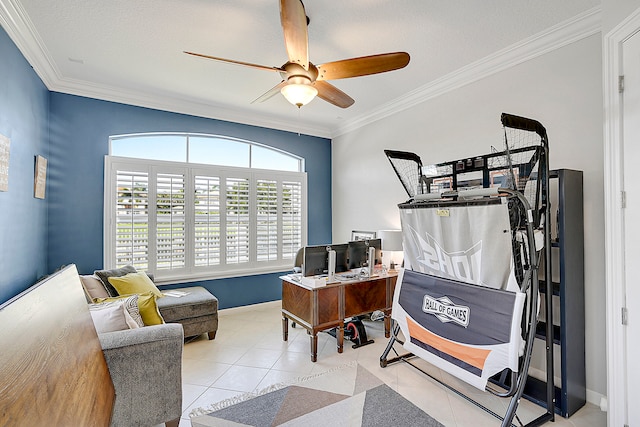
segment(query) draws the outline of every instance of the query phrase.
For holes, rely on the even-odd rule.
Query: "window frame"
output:
[[[185,153],[186,163],[199,163],[190,161],[189,139],[192,137],[197,138],[203,138],[220,139],[247,145],[249,146],[249,168],[253,169],[253,146],[276,152],[297,160],[298,164],[298,172],[305,172],[305,160],[304,158],[275,147],[262,143],[224,135],[186,132],[147,132],[140,133],[113,135],[109,137],[108,156],[123,157],[114,155],[112,148],[112,142],[116,140],[142,138],[155,136],[160,137],[164,136],[181,137],[185,137]],[[227,166],[229,165],[218,165],[221,166]]]
[[[149,228],[147,240],[148,271],[153,273],[157,282],[163,284],[231,277],[247,276],[285,271],[291,268],[295,259],[295,252],[290,258],[283,258],[283,236],[282,187],[284,182],[300,182],[300,217],[301,248],[307,244],[308,207],[307,202],[307,172],[297,172],[178,162],[123,157],[106,155],[104,168],[104,264],[105,268],[113,268],[117,267],[116,250],[116,233],[117,229],[116,212],[118,191],[117,182],[118,170],[134,171],[148,174],[148,185],[149,191],[147,221]],[[157,238],[155,231],[156,207],[154,202],[156,194],[157,173],[175,173],[184,175],[185,185],[184,191],[185,197],[185,267],[173,270],[158,270],[156,246]],[[248,177],[250,190],[249,204],[250,220],[250,258],[248,262],[235,264],[225,264],[224,259],[222,208],[224,207],[222,192],[228,177]],[[220,264],[216,266],[195,266],[195,176],[220,177]],[[278,188],[278,256],[276,261],[257,261],[257,195],[256,182],[261,179],[276,180]]]

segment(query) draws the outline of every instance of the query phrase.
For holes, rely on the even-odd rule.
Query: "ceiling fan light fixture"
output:
[[[291,83],[281,88],[281,92],[284,97],[292,104],[297,106],[299,108],[302,106],[307,104],[314,99],[318,92],[316,88],[308,84]]]

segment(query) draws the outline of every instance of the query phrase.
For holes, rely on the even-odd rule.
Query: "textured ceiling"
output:
[[[526,41],[531,44],[537,35],[598,13],[600,0],[448,0],[363,0],[344,2],[325,0],[305,0],[305,7],[309,19],[309,59],[316,64],[354,57],[396,51],[407,51],[412,61],[404,70],[331,82],[356,100],[355,105],[345,110],[317,99],[299,110],[278,95],[262,103],[250,104],[253,100],[280,82],[280,74],[188,56],[184,50],[269,66],[281,66],[287,59],[279,16],[279,2],[275,0],[79,0],[0,0],[0,22],[28,59],[50,90],[324,136],[332,136],[385,110],[391,111],[405,99],[469,66]]]

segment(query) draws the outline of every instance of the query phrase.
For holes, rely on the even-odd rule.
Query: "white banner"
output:
[[[392,316],[398,323],[406,339],[403,345],[407,350],[476,387],[484,390],[488,378],[505,369],[518,370],[518,359],[523,347],[520,324],[525,298],[513,273],[513,247],[507,200],[490,204],[461,206],[401,205],[400,210],[403,234],[405,269],[399,277],[394,296]]]
[[[447,207],[419,206],[409,208],[401,207],[400,212],[403,234],[405,266],[412,270],[462,282],[518,292],[519,287],[513,273],[512,246],[508,207],[506,203],[496,204]]]

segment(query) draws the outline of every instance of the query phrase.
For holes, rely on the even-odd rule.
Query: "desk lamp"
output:
[[[403,251],[402,238],[402,230],[380,230],[377,235],[381,240],[382,249],[383,253],[383,257],[385,252],[391,252],[390,256],[389,271],[395,271],[396,264],[394,260],[394,252],[399,252]]]

